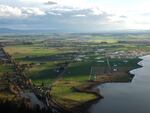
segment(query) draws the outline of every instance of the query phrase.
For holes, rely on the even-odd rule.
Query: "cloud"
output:
[[[82,14],[77,14],[72,16],[76,17],[86,17],[86,15]]]
[[[25,3],[29,2],[27,3],[44,3],[48,1],[49,0],[18,0]]]
[[[23,14],[29,16],[33,16],[31,15],[39,16],[47,14],[42,10],[38,8],[24,7],[22,8],[21,9]]]
[[[51,12],[47,12],[47,14],[58,16],[61,16],[63,14],[59,13]]]
[[[13,7],[5,5],[0,5],[0,17],[4,17],[15,16],[17,17],[22,15],[22,13],[21,9],[17,8],[18,7]]]
[[[125,18],[123,19],[127,18],[127,16],[121,15],[120,18]]]
[[[11,17],[15,17],[30,16],[39,16],[47,14],[42,10],[38,8],[34,7],[21,7],[21,8],[9,6],[10,5],[2,5],[1,3],[0,8],[0,17],[9,17],[7,18]]]
[[[125,28],[125,23],[128,28],[132,25],[133,27],[138,24],[142,24],[143,22],[148,23],[150,18],[145,16],[149,16],[149,11],[148,9],[146,13],[145,10],[147,10],[142,8],[142,12],[139,7],[138,13],[137,11],[132,10],[132,11],[128,12],[128,10],[123,7],[124,8],[113,7],[113,6],[109,4],[104,6],[103,2],[86,0],[13,0],[13,4],[5,2],[5,6],[2,1],[1,3],[4,5],[0,5],[0,18],[5,17],[5,21],[0,19],[0,23],[3,22],[5,26],[19,26],[22,28],[48,28],[50,27],[62,29],[67,29],[72,30],[70,29],[86,30],[90,29],[91,30],[110,29]],[[140,14],[144,14],[141,16],[134,16],[136,11],[137,13],[136,15],[140,12]],[[16,22],[15,20],[11,21],[12,17],[16,18]],[[137,10],[136,7],[135,10]],[[145,12],[145,14],[142,13]]]
[[[97,31],[109,29],[115,29],[117,24],[111,21],[110,22],[112,15],[104,11],[103,11],[99,8],[94,7],[80,8],[73,7],[67,6],[55,5],[52,7],[45,8],[29,7],[14,7],[8,6],[14,9],[15,8],[17,8],[20,12],[19,18],[15,19],[11,19],[9,14],[9,18],[4,20],[0,20],[0,22],[3,22],[3,24],[0,24],[0,26],[5,26],[16,27],[16,26],[21,29],[28,29],[26,28],[35,29],[50,29],[52,28],[61,30],[72,31]],[[28,17],[28,19],[24,18],[21,17]],[[13,10],[12,10],[9,12],[13,12]],[[16,17],[15,14],[14,17]]]

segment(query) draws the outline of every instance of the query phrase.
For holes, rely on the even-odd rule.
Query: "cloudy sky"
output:
[[[123,30],[128,29],[132,29],[145,30],[150,29],[150,0],[0,0],[0,28],[24,29],[53,30],[64,31],[77,31],[79,32],[98,31]]]

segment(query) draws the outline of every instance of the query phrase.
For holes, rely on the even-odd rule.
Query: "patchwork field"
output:
[[[138,67],[137,62],[141,60],[138,57],[149,53],[150,49],[149,43],[145,43],[149,36],[140,34],[138,35],[125,35],[125,34],[121,37],[114,35],[107,36],[103,35],[89,35],[87,38],[82,35],[69,35],[63,36],[54,36],[58,38],[53,38],[53,36],[42,37],[40,36],[37,37],[27,36],[23,39],[20,37],[12,37],[14,38],[8,37],[1,37],[0,40],[7,40],[1,44],[6,52],[17,62],[22,65],[26,65],[28,67],[24,70],[27,76],[32,79],[33,83],[37,86],[41,87],[49,85],[51,86],[51,90],[50,94],[58,103],[64,106],[69,109],[77,106],[89,101],[98,98],[95,94],[82,91],[83,89],[85,90],[89,81],[92,81],[97,83],[112,82],[130,82],[133,77],[128,73],[130,70]],[[8,66],[1,63],[0,70],[0,78],[4,72],[11,72],[12,68]],[[142,37],[145,41],[140,41],[138,37]],[[82,90],[80,92],[75,90],[75,87]],[[12,40],[16,40],[17,38],[17,42],[12,42]],[[140,42],[140,46],[136,44]],[[94,70],[91,75],[92,68]]]

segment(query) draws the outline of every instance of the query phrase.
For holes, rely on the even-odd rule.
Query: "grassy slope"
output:
[[[72,88],[73,87],[80,87],[85,86],[85,88],[87,83],[86,83],[89,78],[90,68],[93,62],[88,63],[87,62],[83,63],[80,63],[72,64],[69,68],[68,70],[71,72],[70,74],[66,73],[63,80],[59,81],[57,81],[53,87],[51,94],[55,97],[58,102],[66,107],[70,108],[73,107],[77,106],[91,100],[96,99],[96,96],[92,94],[84,93],[75,92]],[[123,60],[126,60],[124,59],[114,59],[110,60],[111,65],[112,64],[114,63],[118,64],[119,69],[120,68],[126,68],[125,72],[138,67],[137,62],[141,60],[137,58],[134,59],[126,59],[127,60],[128,60],[128,63],[123,63]],[[128,82],[132,79],[131,78],[127,73],[124,77],[124,75],[118,76],[103,76],[98,79],[99,83],[108,82]],[[100,66],[104,66],[105,64],[103,63],[101,64],[96,64]]]
[[[73,87],[81,85],[81,82],[76,81],[72,80],[73,81],[69,80],[70,81],[66,80],[59,80],[61,81],[57,81],[53,86],[52,89],[51,94],[58,103],[65,107],[70,109],[74,107],[82,104],[90,100],[96,99],[97,97],[93,94],[86,93],[82,93],[74,91]],[[82,84],[84,83],[82,80]]]

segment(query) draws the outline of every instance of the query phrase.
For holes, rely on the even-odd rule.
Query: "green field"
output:
[[[107,59],[108,55],[110,65],[112,69],[116,68],[122,72],[119,74],[125,74],[125,76],[114,77],[108,77],[104,73],[104,77],[99,77],[99,82],[117,82],[121,81],[124,82],[128,82],[132,79],[125,73],[132,69],[137,68],[137,62],[141,60],[136,57],[143,55],[149,54],[150,48],[149,44],[146,43],[148,39],[148,35],[130,35],[119,37],[115,35],[105,36],[96,35],[92,36],[92,35],[87,38],[80,36],[76,38],[71,38],[66,36],[66,37],[57,36],[57,38],[53,38],[33,37],[29,38],[29,37],[24,37],[23,44],[21,38],[18,37],[14,38],[20,41],[15,44],[9,44],[4,47],[5,51],[7,51],[18,63],[23,64],[32,64],[32,67],[25,70],[28,77],[32,79],[33,83],[40,86],[41,84],[48,85],[52,85],[52,89],[51,94],[57,102],[63,105],[68,108],[74,107],[80,104],[82,104],[97,97],[94,94],[77,92],[72,87],[78,87],[86,84],[89,79],[90,71],[91,71],[91,67],[96,66],[102,69],[108,68]],[[70,62],[62,76],[60,80],[56,81],[57,78],[59,78],[59,73],[55,70],[65,62]],[[1,65],[0,70],[0,74],[6,71],[8,72],[12,70],[11,68],[3,65]],[[7,41],[15,39],[8,37]],[[24,42],[26,38],[29,40],[26,43]],[[139,40],[140,36],[144,41]]]

